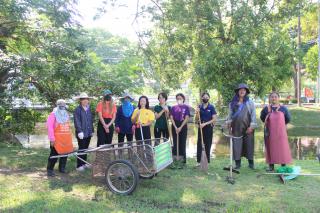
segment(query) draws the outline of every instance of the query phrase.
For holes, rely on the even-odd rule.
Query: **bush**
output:
[[[287,99],[281,99],[278,101],[282,104],[289,104],[289,100]]]
[[[290,100],[290,103],[296,104],[297,103],[297,99],[295,98],[294,98]]]
[[[42,117],[40,112],[30,109],[25,108],[15,109],[11,109],[3,107],[0,107],[0,135],[7,134],[14,134],[25,133],[30,134],[34,131],[36,122],[40,121]]]

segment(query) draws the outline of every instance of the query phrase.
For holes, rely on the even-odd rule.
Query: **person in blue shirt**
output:
[[[127,142],[131,142],[133,139],[133,135],[135,130],[135,126],[133,124],[131,120],[131,117],[135,108],[132,104],[133,98],[129,93],[125,93],[120,100],[122,103],[122,105],[118,107],[115,123],[116,131],[118,134],[118,143],[123,143],[126,137],[127,141]]]
[[[212,104],[209,103],[210,96],[209,93],[205,92],[201,95],[202,104],[197,107],[196,112],[195,120],[199,125],[198,131],[197,150],[197,166],[199,166],[201,160],[202,146],[200,128],[202,128],[202,131],[203,135],[202,135],[205,147],[206,155],[207,155],[208,163],[210,163],[210,157],[213,135],[213,128],[216,121],[216,118],[217,114],[215,108]],[[200,115],[201,125],[199,122],[199,113]]]
[[[85,93],[81,93],[79,97],[78,98],[80,102],[79,106],[75,109],[74,114],[74,123],[79,150],[83,150],[88,148],[90,143],[91,137],[93,136],[94,130],[93,124],[94,120],[94,117],[90,109],[89,101],[90,97]],[[90,166],[84,162],[87,160],[87,155],[80,155],[78,159],[77,160],[77,171],[82,171]]]

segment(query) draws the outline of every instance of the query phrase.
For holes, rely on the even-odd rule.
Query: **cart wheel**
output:
[[[115,160],[109,164],[106,170],[105,175],[106,183],[109,189],[114,193],[124,195],[128,195],[132,193],[135,189],[137,185],[139,178],[138,172],[135,166],[127,160]]]

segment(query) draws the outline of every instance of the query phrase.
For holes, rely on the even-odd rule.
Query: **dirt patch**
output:
[[[12,175],[19,176],[25,176],[33,178],[42,178],[47,177],[46,175],[46,171],[45,171],[41,169],[35,169],[37,168],[29,169],[20,169],[4,168],[0,168],[0,174],[8,176]]]

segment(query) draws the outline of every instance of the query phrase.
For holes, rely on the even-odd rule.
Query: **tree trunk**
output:
[[[297,65],[295,65],[294,68],[295,71],[293,76],[294,86],[294,95],[295,99],[299,100],[298,99],[298,87],[297,72]]]

